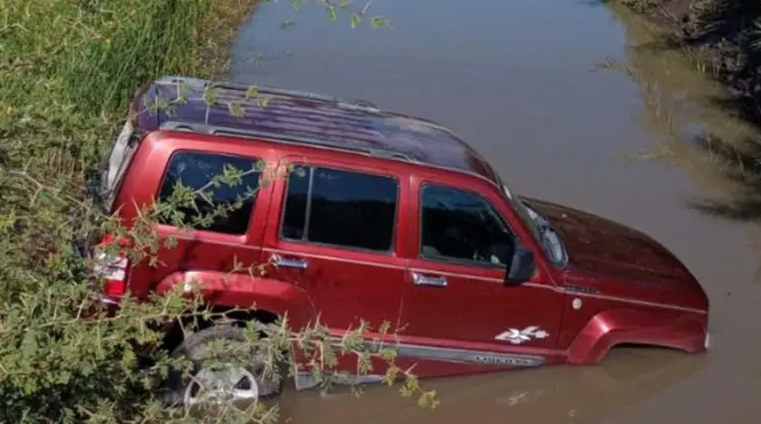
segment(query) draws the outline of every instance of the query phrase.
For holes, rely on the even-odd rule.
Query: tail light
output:
[[[127,290],[127,285],[130,262],[125,253],[121,250],[116,253],[104,252],[97,253],[94,259],[95,263],[93,268],[94,276],[99,279],[103,279],[104,282],[102,295],[112,298],[117,298],[123,296]],[[120,248],[129,247],[128,239],[122,238],[117,239],[109,234],[104,237],[101,241],[100,246],[109,246],[118,243]]]

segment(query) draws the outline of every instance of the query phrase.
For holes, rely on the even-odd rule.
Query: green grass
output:
[[[160,407],[142,405],[139,380],[147,374],[135,365],[135,355],[125,340],[143,333],[140,313],[129,315],[130,324],[71,322],[88,286],[66,253],[72,236],[70,217],[84,188],[84,171],[97,163],[116,126],[126,117],[128,100],[135,89],[154,78],[171,72],[210,78],[226,70],[228,46],[238,27],[255,5],[256,0],[0,0],[0,392],[0,422],[34,423],[39,422],[142,422],[161,413]],[[72,199],[71,205],[59,200]]]
[[[0,157],[17,165],[30,162],[34,168],[46,174],[74,177],[93,160],[97,152],[107,141],[115,123],[125,115],[129,96],[142,84],[162,74],[180,73],[203,77],[211,77],[225,71],[227,49],[237,27],[252,9],[257,0],[146,0],[137,2],[129,0],[7,0],[0,3],[0,130]]]

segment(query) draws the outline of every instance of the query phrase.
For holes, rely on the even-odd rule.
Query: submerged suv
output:
[[[116,305],[127,290],[139,299],[196,278],[217,309],[257,304],[248,319],[270,321],[286,313],[295,329],[319,319],[338,335],[363,320],[391,323],[398,362],[417,363],[416,376],[425,377],[473,373],[557,363],[591,364],[599,362],[615,344],[635,344],[669,347],[696,354],[708,348],[708,299],[697,280],[672,253],[643,233],[589,213],[513,194],[485,158],[446,128],[431,121],[382,110],[369,103],[260,86],[255,100],[246,86],[214,83],[215,105],[206,104],[210,81],[168,76],[137,91],[129,119],[111,149],[101,183],[105,206],[127,220],[135,217],[139,207],[167,197],[177,181],[196,190],[230,165],[247,170],[259,161],[271,168],[286,162],[298,170],[264,185],[237,211],[188,233],[165,222],[157,226],[160,237],[176,236],[177,247],[160,251],[162,267],[120,260],[120,269],[109,271],[101,298]],[[226,205],[248,187],[258,185],[264,170],[246,174],[239,186],[215,188],[212,201]],[[274,263],[260,276],[232,271],[237,263]],[[211,327],[192,335],[200,343],[231,332]],[[169,111],[145,106],[177,98],[179,91],[184,99]],[[231,115],[232,104],[245,113]]]

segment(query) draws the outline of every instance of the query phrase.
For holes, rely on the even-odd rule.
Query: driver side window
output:
[[[479,196],[463,190],[437,185],[426,184],[421,189],[420,258],[485,266],[505,267],[512,258],[515,244],[515,237],[498,213],[486,200]]]

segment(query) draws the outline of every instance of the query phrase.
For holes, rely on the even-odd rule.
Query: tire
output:
[[[170,355],[174,358],[185,356],[191,361],[193,366],[192,375],[197,377],[203,370],[200,358],[204,351],[210,343],[219,340],[245,342],[246,338],[242,329],[231,325],[215,325],[190,334],[184,340]],[[193,407],[186,402],[186,395],[193,385],[198,386],[193,380],[178,370],[172,370],[169,374],[162,395],[164,402],[171,407]],[[282,389],[284,377],[276,378],[270,375],[264,376],[262,372],[264,368],[264,353],[255,355],[250,366],[245,367],[253,376],[255,380],[258,394],[254,400],[255,402],[261,399],[279,395]],[[280,373],[282,368],[278,365],[274,371]]]

